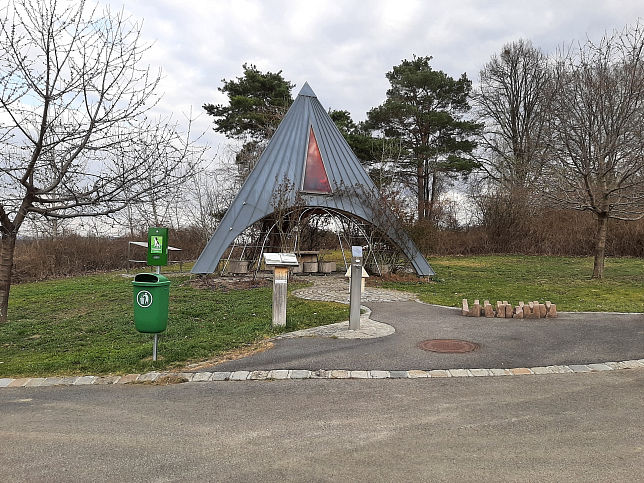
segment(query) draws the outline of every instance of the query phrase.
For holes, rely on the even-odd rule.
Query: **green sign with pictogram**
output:
[[[151,266],[165,266],[168,262],[168,228],[151,227],[148,231],[148,240],[147,263]]]
[[[153,254],[157,254],[162,253],[163,237],[164,236],[160,236],[153,235],[151,238],[150,252]]]

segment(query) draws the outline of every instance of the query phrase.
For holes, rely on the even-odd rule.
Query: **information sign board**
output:
[[[147,254],[147,264],[150,266],[165,266],[168,262],[168,228],[154,227],[148,229],[148,241],[147,245],[148,249]]]
[[[296,255],[293,253],[264,253],[264,261],[267,266],[298,266],[298,261]]]

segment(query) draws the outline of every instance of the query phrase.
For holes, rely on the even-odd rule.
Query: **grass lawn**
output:
[[[396,282],[384,282],[383,287],[415,292],[423,302],[459,307],[463,298],[467,298],[471,305],[474,299],[489,300],[494,305],[497,300],[506,300],[514,304],[536,300],[543,302],[549,300],[557,305],[557,311],[597,311],[644,312],[644,258],[606,258],[604,280],[591,280],[593,259],[576,257],[518,256],[468,256],[464,257],[433,257],[429,260],[437,275],[434,283]]]
[[[271,286],[224,291],[193,287],[185,274],[167,273],[171,280],[169,321],[167,330],[159,337],[159,361],[151,361],[153,335],[139,333],[134,329],[131,279],[117,274],[95,275],[16,285],[12,287],[8,323],[0,325],[0,377],[90,374],[117,374],[176,368],[250,346],[284,330],[294,330],[348,320],[348,305],[308,301],[289,296],[287,329],[272,329],[271,324]],[[592,258],[509,256],[479,256],[475,257],[434,257],[429,260],[437,274],[435,282],[381,282],[384,287],[415,292],[425,302],[459,307],[463,298],[495,301],[506,300],[513,302],[535,300],[555,302],[559,311],[603,311],[644,312],[644,260],[631,258],[607,259],[604,280],[591,280]]]
[[[226,291],[196,288],[187,283],[189,276],[167,274],[171,281],[168,329],[159,336],[159,361],[151,361],[153,334],[139,334],[134,327],[131,279],[117,274],[87,276],[16,285],[11,290],[8,324],[0,324],[0,377],[59,375],[136,373],[184,366],[188,362],[208,359],[235,349],[245,347],[283,331],[271,328],[272,286]],[[308,301],[289,296],[287,312],[287,331],[348,320],[348,305]]]

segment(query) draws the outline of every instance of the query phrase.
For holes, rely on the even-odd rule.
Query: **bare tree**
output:
[[[208,241],[216,229],[239,189],[235,182],[236,169],[229,162],[210,167],[206,166],[194,174],[189,181],[190,195],[185,206],[186,217],[189,224],[197,229],[204,243]]]
[[[135,203],[129,203],[122,214],[117,214],[121,225],[124,220],[131,237],[150,226],[169,226],[179,229],[180,219],[184,216],[190,181],[197,173],[193,170],[197,165],[201,168],[201,158],[205,149],[190,148],[184,145],[180,158],[176,157],[177,143],[152,136],[148,136],[141,145],[136,154],[137,158],[143,160],[150,169],[139,179],[137,184],[130,188],[128,195],[137,197],[137,192],[151,193],[146,198],[145,202]],[[177,166],[174,173],[170,173],[169,178],[172,182],[172,189],[160,184],[167,181],[159,179],[159,174],[155,168],[163,166],[174,159],[179,160],[183,166]],[[190,139],[190,128],[186,134]]]
[[[506,189],[529,188],[540,175],[547,143],[545,142],[546,110],[548,99],[550,73],[546,56],[528,41],[522,39],[504,45],[499,55],[495,54],[480,72],[480,84],[474,95],[475,106],[480,120],[484,122],[485,128],[481,134],[480,146],[484,153],[483,166],[488,176]]]
[[[77,2],[15,0],[0,11],[0,220],[2,243],[0,258],[0,320],[6,320],[15,242],[20,228],[27,216],[41,215],[50,219],[65,219],[84,216],[111,215],[131,203],[144,202],[162,195],[182,181],[194,145],[169,122],[153,121],[146,116],[158,98],[154,94],[160,76],[139,65],[147,47],[140,42],[140,27],[119,13],[87,9],[84,1]],[[148,157],[152,145],[158,156]]]
[[[636,220],[644,216],[644,30],[640,23],[619,32],[604,36],[599,43],[587,41],[571,51],[560,55],[554,66],[554,80],[550,105],[550,117],[549,136],[552,142],[551,171],[553,186],[549,193],[555,200],[570,208],[592,212],[597,218],[593,278],[603,278],[608,219]]]

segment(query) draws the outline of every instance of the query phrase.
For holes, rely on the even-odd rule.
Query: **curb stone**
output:
[[[357,370],[359,371],[349,371],[349,378],[352,379],[369,379],[370,377],[369,371],[361,371]]]
[[[198,372],[200,373],[195,373],[194,377],[192,378],[192,382],[205,382],[210,381],[212,377],[212,373],[210,372]]]
[[[140,375],[138,374],[128,374],[123,376],[119,379],[117,383],[119,384],[123,384],[132,383],[136,381]]]
[[[0,388],[37,387],[95,385],[117,385],[138,382],[155,382],[159,377],[174,374],[190,382],[253,381],[321,379],[346,379],[353,380],[376,379],[422,379],[538,375],[569,374],[632,370],[644,370],[644,358],[625,361],[581,364],[541,366],[512,368],[478,368],[466,369],[462,368],[448,369],[394,371],[378,370],[326,370],[322,369],[314,371],[306,370],[262,370],[225,372],[167,373],[151,372],[143,374],[129,374],[122,376],[96,376],[92,375],[69,377],[0,378]]]
[[[159,378],[160,374],[160,373],[155,372],[151,372],[149,373],[141,374],[136,380],[136,382],[153,382]]]
[[[97,378],[96,376],[83,376],[79,378],[75,381],[74,385],[90,385],[94,383]]]
[[[403,378],[409,378],[409,376],[408,371],[390,371],[390,378],[394,379]]]
[[[571,369],[575,372],[591,372],[592,370],[589,366],[581,364],[577,364],[575,365],[569,365],[570,369]]]
[[[211,381],[228,381],[230,377],[231,373],[232,372],[214,372]]]
[[[305,370],[290,370],[288,378],[291,379],[307,379],[311,377],[311,371]]]
[[[369,371],[370,373],[371,378],[376,379],[382,379],[391,377],[389,371],[376,370],[374,371]]]
[[[229,380],[234,381],[242,381],[247,379],[251,372],[247,371],[235,371],[233,372],[232,372],[229,378]]]
[[[46,387],[56,385],[60,385],[62,381],[62,377],[47,377],[41,386],[42,387]]]
[[[11,382],[9,383],[7,387],[22,387],[26,385],[31,379],[32,378],[18,378],[20,379],[15,379]]]
[[[24,386],[27,387],[38,387],[42,385],[45,382],[46,378],[38,377],[37,378],[33,378],[28,381]]]

